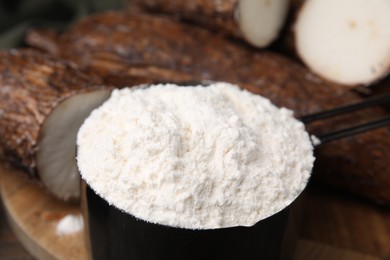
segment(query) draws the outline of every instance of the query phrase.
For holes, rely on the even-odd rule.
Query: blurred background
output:
[[[124,0],[0,0],[0,48],[9,48],[23,45],[23,34],[28,28],[35,27],[49,27],[59,29],[63,29],[69,24],[91,13],[109,9],[119,9],[124,6]]]

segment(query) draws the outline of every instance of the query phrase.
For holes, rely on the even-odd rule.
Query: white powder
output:
[[[83,220],[81,215],[71,215],[69,214],[60,220],[56,227],[56,233],[61,236],[64,235],[68,235],[76,233],[82,230],[83,228]]]
[[[321,144],[321,140],[317,137],[315,135],[311,135],[311,137],[310,135],[311,141],[314,147],[315,147]]]
[[[186,228],[203,229],[237,226],[249,226],[281,210],[291,203],[303,190],[309,178],[314,161],[312,144],[303,124],[292,117],[292,111],[274,106],[268,99],[241,90],[236,86],[225,83],[217,83],[208,87],[179,87],[175,85],[157,85],[145,88],[115,90],[110,99],[92,113],[82,126],[78,134],[78,165],[82,176],[94,190],[111,204],[137,217],[151,222]]]

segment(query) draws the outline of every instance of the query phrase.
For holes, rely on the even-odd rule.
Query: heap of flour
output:
[[[78,150],[78,166],[83,178],[96,193],[118,208],[146,221],[172,226],[195,229],[207,229],[236,226],[249,226],[281,210],[291,203],[303,190],[309,178],[314,161],[312,144],[303,124],[293,117],[292,111],[274,106],[269,100],[227,83],[216,83],[209,86],[180,87],[172,84],[151,86],[146,88],[139,88],[115,90],[107,101],[87,118],[79,131],[77,140]]]

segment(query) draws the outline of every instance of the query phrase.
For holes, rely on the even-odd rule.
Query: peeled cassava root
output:
[[[254,52],[236,44],[231,43],[207,31],[161,18],[147,15],[129,15],[123,12],[108,12],[89,17],[76,24],[60,37],[58,43],[59,55],[76,63],[85,70],[103,75],[105,82],[120,86],[131,85],[135,78],[149,82],[172,82],[208,80],[228,81],[239,85],[253,92],[269,97],[275,104],[293,109],[297,116],[311,113],[362,100],[358,95],[337,85],[322,81],[301,66],[279,55],[269,52]],[[386,163],[390,158],[390,128],[381,128],[370,132],[325,144],[317,149],[317,158],[314,177],[342,189],[348,190],[382,204],[390,205],[390,174]],[[354,115],[343,116],[327,122],[310,125],[308,129],[313,133],[323,133],[340,128],[350,126],[351,122],[360,123],[385,114],[381,108],[362,110]]]
[[[80,194],[79,187],[80,183],[75,160],[76,135],[80,125],[93,108],[102,103],[109,95],[107,88],[97,87],[102,83],[99,79],[80,72],[65,62],[31,50],[10,50],[0,52],[0,148],[2,156],[10,162],[26,169],[32,174],[38,176],[46,188],[57,197],[65,200],[78,198]]]
[[[322,77],[331,81],[346,85],[356,85],[360,84],[369,85],[386,76],[390,71],[390,1],[386,0],[316,0],[304,1],[293,1],[293,5],[299,5],[294,28],[295,48],[299,56],[311,70]]]
[[[217,0],[192,0],[194,1],[178,0],[174,1],[168,0],[135,0],[137,5],[149,11],[166,13],[200,25],[226,35],[245,39],[251,44],[257,47],[266,47],[277,38],[282,28],[286,18],[289,0],[227,0],[223,1]]]

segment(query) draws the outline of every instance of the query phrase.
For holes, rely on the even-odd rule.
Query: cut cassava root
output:
[[[108,98],[109,91],[99,90],[75,95],[67,99],[58,105],[46,119],[42,126],[38,148],[36,154],[37,167],[39,176],[42,182],[59,197],[65,200],[78,198],[80,194],[80,185],[79,174],[76,166],[75,155],[75,141],[78,130],[81,125],[90,112]]]
[[[166,13],[200,25],[226,35],[245,39],[251,44],[257,47],[266,47],[277,38],[282,28],[286,18],[289,0],[227,0],[223,1],[217,0],[195,0],[191,1],[181,0],[174,1],[166,0],[137,0],[136,4],[141,7],[154,12]]]
[[[331,81],[346,85],[355,85],[360,84],[369,85],[386,76],[390,71],[390,1],[386,0],[311,0],[309,1],[294,1],[300,5],[294,27],[295,45],[298,55],[311,70],[322,77]]]
[[[241,29],[246,40],[253,45],[257,47],[265,47],[272,43],[278,37],[286,18],[288,7],[288,0],[241,0],[238,4],[238,19]]]
[[[31,174],[38,176],[46,188],[57,197],[65,200],[78,198],[80,193],[78,186],[80,181],[75,162],[75,146],[76,134],[81,123],[91,110],[104,101],[109,95],[109,88],[99,87],[102,82],[98,78],[82,73],[64,61],[30,50],[11,50],[0,52],[0,142],[1,154],[7,159],[17,165],[28,169]]]

